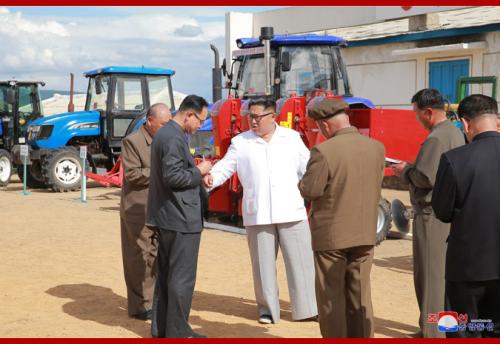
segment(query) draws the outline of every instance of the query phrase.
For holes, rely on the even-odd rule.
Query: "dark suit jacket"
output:
[[[197,233],[202,231],[202,206],[200,196],[200,185],[202,177],[191,155],[185,134],[180,125],[171,120],[157,132],[153,140],[151,155],[151,170],[147,217],[148,225],[168,230],[189,233]]]
[[[139,130],[125,137],[122,143],[122,163],[124,171],[124,179],[121,193],[120,212],[121,217],[126,221],[144,224],[146,217],[146,204],[148,197],[150,170],[150,161],[152,137],[143,125]]]
[[[478,134],[470,144],[456,148],[442,155],[432,196],[432,206],[437,217],[444,222],[451,222],[451,226],[446,259],[446,271],[445,276],[447,281],[483,281],[500,279],[500,133],[490,131]]]
[[[381,192],[381,187],[385,163],[384,159],[385,151],[383,144],[379,142],[361,135],[355,127],[338,130],[333,137],[312,148],[306,172],[299,185],[301,195],[307,200],[311,200],[310,222],[313,251],[320,251],[342,249],[357,246],[374,245],[376,232],[378,208]]]

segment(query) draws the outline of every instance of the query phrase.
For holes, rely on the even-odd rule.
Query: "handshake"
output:
[[[203,178],[203,183],[205,188],[210,189],[213,185],[213,178],[210,172],[213,166],[211,162],[207,160],[204,160],[196,166],[200,171]]]

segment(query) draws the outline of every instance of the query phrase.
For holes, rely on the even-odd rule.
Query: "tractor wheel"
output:
[[[48,185],[54,192],[63,192],[79,190],[81,181],[81,174],[82,168],[81,161],[78,150],[74,147],[64,147],[53,151],[46,156],[42,168],[43,174]]]
[[[0,149],[0,187],[2,186],[6,186],[9,184],[12,173],[12,161],[11,156],[9,152],[3,149]]]
[[[42,174],[41,165],[40,161],[33,161],[32,164],[27,166],[27,179],[26,184],[28,188],[33,189],[43,189],[47,187],[45,180]],[[20,180],[23,182],[24,176],[23,165],[19,165],[17,168],[17,172]]]
[[[389,201],[385,199],[380,199],[378,206],[377,228],[376,229],[376,245],[379,245],[383,241],[384,241],[391,227],[392,218],[391,211],[391,207]]]

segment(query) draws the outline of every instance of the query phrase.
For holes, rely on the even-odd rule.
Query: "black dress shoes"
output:
[[[191,336],[187,337],[190,338],[207,338],[207,336],[193,332]]]
[[[140,320],[151,320],[152,316],[152,310],[148,310],[148,311],[142,313],[131,315],[131,317]]]

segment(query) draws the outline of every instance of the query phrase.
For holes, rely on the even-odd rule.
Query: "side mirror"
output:
[[[227,76],[227,67],[226,60],[224,57],[223,62],[221,66],[221,68],[223,75],[223,76]]]
[[[290,71],[291,69],[291,57],[289,52],[283,52],[281,56],[281,70],[284,72]]]
[[[14,89],[10,88],[7,90],[6,99],[7,103],[12,105],[15,104],[16,101],[16,97]]]

